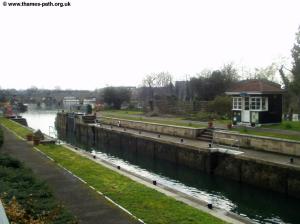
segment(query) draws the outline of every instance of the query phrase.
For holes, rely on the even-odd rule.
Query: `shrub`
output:
[[[221,118],[228,118],[230,117],[232,104],[231,97],[227,96],[217,96],[214,100],[209,102],[208,105],[208,109],[207,107],[208,112],[214,113],[216,114]]]
[[[0,154],[0,196],[8,212],[7,213],[9,220],[13,223],[16,219],[20,223],[75,223],[74,219],[60,204],[56,202],[52,193],[46,184],[42,181],[36,180],[31,170],[24,167],[24,166],[21,162],[6,155]],[[23,216],[23,220],[18,219]]]

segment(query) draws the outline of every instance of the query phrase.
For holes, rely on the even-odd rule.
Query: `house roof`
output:
[[[250,79],[252,80],[244,80],[239,82],[235,84],[229,89],[226,92],[226,94],[230,95],[242,93],[257,94],[273,94],[275,93],[280,94],[284,93],[284,91],[279,84],[270,81],[264,80]]]

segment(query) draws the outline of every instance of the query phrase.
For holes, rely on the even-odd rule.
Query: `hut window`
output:
[[[242,108],[242,98],[240,97],[233,97],[233,109],[236,110],[241,110]]]
[[[268,98],[266,97],[251,97],[250,100],[250,109],[252,110],[263,111],[267,111],[268,109]]]
[[[251,101],[250,106],[251,110],[261,110],[261,97],[251,97],[250,103]]]

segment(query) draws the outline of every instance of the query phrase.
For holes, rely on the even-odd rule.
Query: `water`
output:
[[[171,187],[205,201],[210,202],[226,210],[231,211],[245,217],[249,218],[256,223],[285,223],[296,224],[300,223],[300,200],[288,197],[282,194],[273,192],[242,184],[219,177],[208,175],[202,172],[182,166],[176,166],[169,162],[158,160],[151,160],[147,158],[126,153],[126,147],[122,150],[111,148],[109,150],[105,148],[96,149],[97,156],[122,167],[122,168],[157,181],[167,186]],[[31,111],[23,114],[27,121],[29,126],[47,133],[49,132],[49,126],[54,126],[54,123],[56,111]]]
[[[55,125],[54,124],[57,111],[58,110],[30,110],[29,112],[19,114],[23,117],[26,118],[29,128],[30,127],[36,130],[39,129],[44,133],[51,136],[51,137],[55,137],[54,128]]]

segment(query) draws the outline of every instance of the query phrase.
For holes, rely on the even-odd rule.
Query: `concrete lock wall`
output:
[[[215,131],[213,135],[214,143],[222,144],[227,145],[231,145],[233,142],[233,140],[237,140],[236,143],[240,145],[240,147],[253,149],[258,150],[274,152],[287,155],[294,156],[300,156],[300,142],[296,141],[279,139],[270,137],[266,137],[251,135],[246,135],[232,132],[224,131]]]
[[[106,150],[107,152],[115,150],[132,157],[144,156],[150,159],[158,159],[167,160],[175,164],[182,165],[215,175],[222,176],[240,182],[283,193],[292,196],[300,198],[300,170],[289,166],[269,163],[259,160],[252,159],[237,155],[231,155],[218,152],[212,152],[207,148],[198,148],[177,143],[168,142],[161,139],[154,139],[141,135],[136,135],[131,133],[121,132],[116,130],[106,129],[98,126],[76,123],[75,133],[77,144]],[[67,130],[63,127],[58,127],[58,132]],[[63,122],[58,123],[63,125]]]
[[[100,120],[101,123],[111,125],[116,125],[117,127],[119,120],[120,122],[122,127],[130,128],[140,130],[159,133],[164,134],[172,135],[173,136],[190,138],[194,139],[198,137],[202,133],[204,129],[202,128],[197,128],[185,127],[169,125],[164,125],[156,123],[145,122],[139,121],[135,121],[123,119],[114,118],[110,117],[101,117]]]

